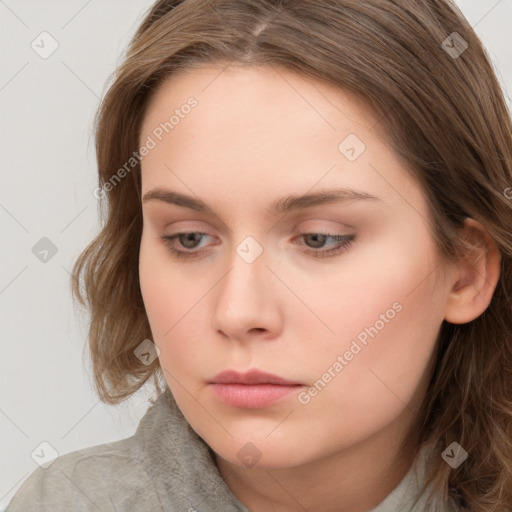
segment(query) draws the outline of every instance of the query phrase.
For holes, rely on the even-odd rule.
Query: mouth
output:
[[[276,375],[256,369],[253,369],[244,373],[233,370],[226,370],[221,372],[209,381],[212,384],[231,384],[254,385],[266,384],[292,386],[295,385],[304,385],[303,383],[286,379]]]
[[[256,409],[265,407],[289,396],[300,388],[306,386],[303,383],[286,379],[282,377],[259,370],[251,370],[245,373],[241,373],[233,370],[226,370],[216,375],[209,383],[214,394],[218,399],[227,404],[234,407],[252,409]]]

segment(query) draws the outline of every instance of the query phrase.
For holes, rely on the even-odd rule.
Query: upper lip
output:
[[[243,373],[232,370],[225,370],[216,375],[209,383],[224,384],[264,384],[287,385],[301,385],[301,383],[285,379],[276,375],[272,374],[257,369],[253,369]]]

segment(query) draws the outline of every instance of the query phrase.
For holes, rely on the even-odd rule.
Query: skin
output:
[[[470,220],[466,226],[489,247],[475,265],[447,263],[438,254],[430,232],[428,208],[423,192],[403,164],[377,134],[375,117],[358,100],[336,87],[279,68],[229,66],[221,72],[220,65],[174,74],[158,88],[146,111],[140,137],[141,145],[156,127],[193,95],[199,102],[142,160],[142,196],[157,186],[204,200],[215,213],[201,212],[156,200],[143,201],[144,224],[140,248],[140,285],[153,336],[167,383],[187,421],[215,452],[219,471],[233,493],[253,511],[277,511],[364,512],[380,503],[404,477],[417,451],[412,446],[400,457],[397,450],[423,398],[435,343],[443,319],[461,324],[477,317],[488,305],[498,277],[499,256],[479,224]],[[221,370],[258,368],[304,384],[302,391],[309,390],[350,346],[354,339],[398,302],[402,309],[306,404],[300,403],[297,392],[272,405],[258,409],[242,409],[226,405],[216,398],[207,382]],[[283,196],[345,186],[380,198],[320,205],[285,214],[268,214],[270,204]],[[315,240],[299,234],[324,232],[336,235],[356,235],[351,245],[328,258],[314,255],[338,246],[336,239]],[[209,234],[191,241],[174,239],[173,248],[200,254],[189,259],[175,257],[160,237],[199,231]],[[355,134],[367,147],[355,161],[349,161],[337,147],[350,134]],[[255,239],[264,252],[249,264],[235,250],[248,235]],[[236,455],[249,441],[260,459],[251,467]]]

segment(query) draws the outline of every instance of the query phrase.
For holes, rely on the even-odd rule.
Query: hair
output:
[[[95,130],[99,185],[102,191],[138,148],[142,121],[148,102],[160,83],[178,71],[225,62],[250,66],[276,66],[316,80],[327,81],[360,99],[379,119],[375,127],[419,182],[429,203],[433,237],[442,257],[455,262],[469,247],[458,231],[467,217],[480,221],[501,251],[500,276],[489,307],[477,319],[462,325],[443,322],[438,336],[428,388],[407,439],[416,446],[432,443],[426,485],[431,483],[434,492],[473,512],[510,512],[512,505],[512,206],[512,135],[511,118],[499,84],[482,43],[456,5],[447,0],[159,0],[149,9],[132,39],[95,116]],[[88,343],[94,371],[94,385],[103,403],[118,404],[151,379],[161,394],[162,373],[158,359],[146,366],[133,353],[151,333],[139,285],[138,262],[142,226],[140,161],[125,178],[100,196],[101,232],[80,254],[72,269],[73,298],[90,311]],[[469,453],[469,459],[453,470],[441,458],[442,451],[455,440]],[[446,43],[455,31],[468,45],[460,55],[450,54]]]

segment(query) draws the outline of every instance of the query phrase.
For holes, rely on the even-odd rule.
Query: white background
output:
[[[69,272],[77,256],[98,230],[97,202],[93,195],[97,180],[96,175],[92,120],[107,81],[143,14],[153,2],[149,0],[47,0],[43,3],[35,0],[0,0],[0,81],[1,157],[0,220],[2,227],[0,278],[0,311],[2,323],[0,366],[0,429],[1,433],[0,480],[0,511],[5,507],[22,482],[37,466],[30,454],[45,440],[61,454],[124,438],[133,434],[148,405],[149,388],[142,390],[120,408],[103,405],[94,394],[86,346],[87,318],[74,313],[69,286]],[[507,96],[509,107],[512,88],[512,0],[459,0],[458,4],[486,46]],[[31,43],[43,31],[49,32],[60,46],[48,59],[42,59],[31,47]],[[49,237],[59,251],[45,264],[32,253],[32,247],[43,237]]]

